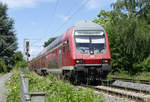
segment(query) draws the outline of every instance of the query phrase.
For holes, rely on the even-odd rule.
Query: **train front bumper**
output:
[[[75,70],[78,71],[87,71],[89,68],[89,70],[91,69],[95,70],[94,69],[98,71],[105,71],[110,72],[112,69],[111,65],[107,64],[76,64],[75,66]]]

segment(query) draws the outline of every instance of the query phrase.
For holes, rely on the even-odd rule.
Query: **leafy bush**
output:
[[[35,73],[26,71],[25,73],[29,78],[29,88],[30,92],[37,91],[41,91],[46,92],[46,102],[103,102],[102,96],[101,95],[97,95],[93,94],[93,91],[89,89],[85,90],[83,90],[74,86],[67,82],[64,82],[60,80],[58,80],[52,75],[51,74],[46,77],[44,77],[40,76]],[[7,102],[12,102],[13,99],[13,102],[19,102],[20,100],[20,91],[19,93],[20,86],[19,88],[20,84],[19,72],[14,72],[11,77],[11,79],[8,85],[10,91],[7,98]]]
[[[20,68],[24,68],[28,66],[28,63],[25,61],[19,61],[15,64],[14,68],[16,69]]]
[[[13,55],[14,67],[15,69],[20,68],[24,68],[28,66],[28,64],[23,58],[23,54],[22,53],[18,51],[19,52],[17,52]]]
[[[150,56],[148,57],[142,62],[142,66],[145,71],[149,71],[150,73]]]
[[[150,72],[150,56],[148,56],[148,57],[143,60],[143,61],[139,63],[135,63],[134,66],[135,70],[137,70],[139,72],[147,72],[145,71]]]
[[[6,66],[4,61],[2,60],[0,60],[0,72],[7,72],[7,66]]]

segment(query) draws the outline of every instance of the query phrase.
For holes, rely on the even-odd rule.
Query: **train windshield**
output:
[[[105,36],[104,31],[76,31],[75,33],[75,37],[76,47],[78,52],[83,54],[85,54],[83,53],[88,54],[92,51],[93,54],[97,54],[101,53],[105,51]]]

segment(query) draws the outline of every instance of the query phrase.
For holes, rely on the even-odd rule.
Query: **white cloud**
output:
[[[100,7],[101,0],[89,0],[87,4],[86,3],[86,7],[90,9],[94,9]]]
[[[111,6],[109,5],[117,0],[89,0],[85,6],[86,8],[90,9],[94,9],[106,6],[106,5]]]
[[[9,8],[19,8],[30,7],[34,7],[37,3],[42,2],[51,2],[56,0],[0,0],[1,2],[7,4]]]
[[[69,18],[69,16],[60,16],[58,17],[64,21],[67,21]]]

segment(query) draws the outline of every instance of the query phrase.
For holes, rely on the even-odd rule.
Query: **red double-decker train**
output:
[[[65,33],[60,36],[43,50],[38,56],[30,61],[30,69],[38,72],[45,73],[49,73],[60,74],[64,76],[64,77],[73,81],[77,80],[80,81],[89,81],[104,80],[108,74],[111,70],[111,66],[110,64],[111,58],[109,44],[108,37],[106,32],[103,27],[97,24],[90,21],[81,21],[77,23],[76,23],[73,27],[69,28]]]

